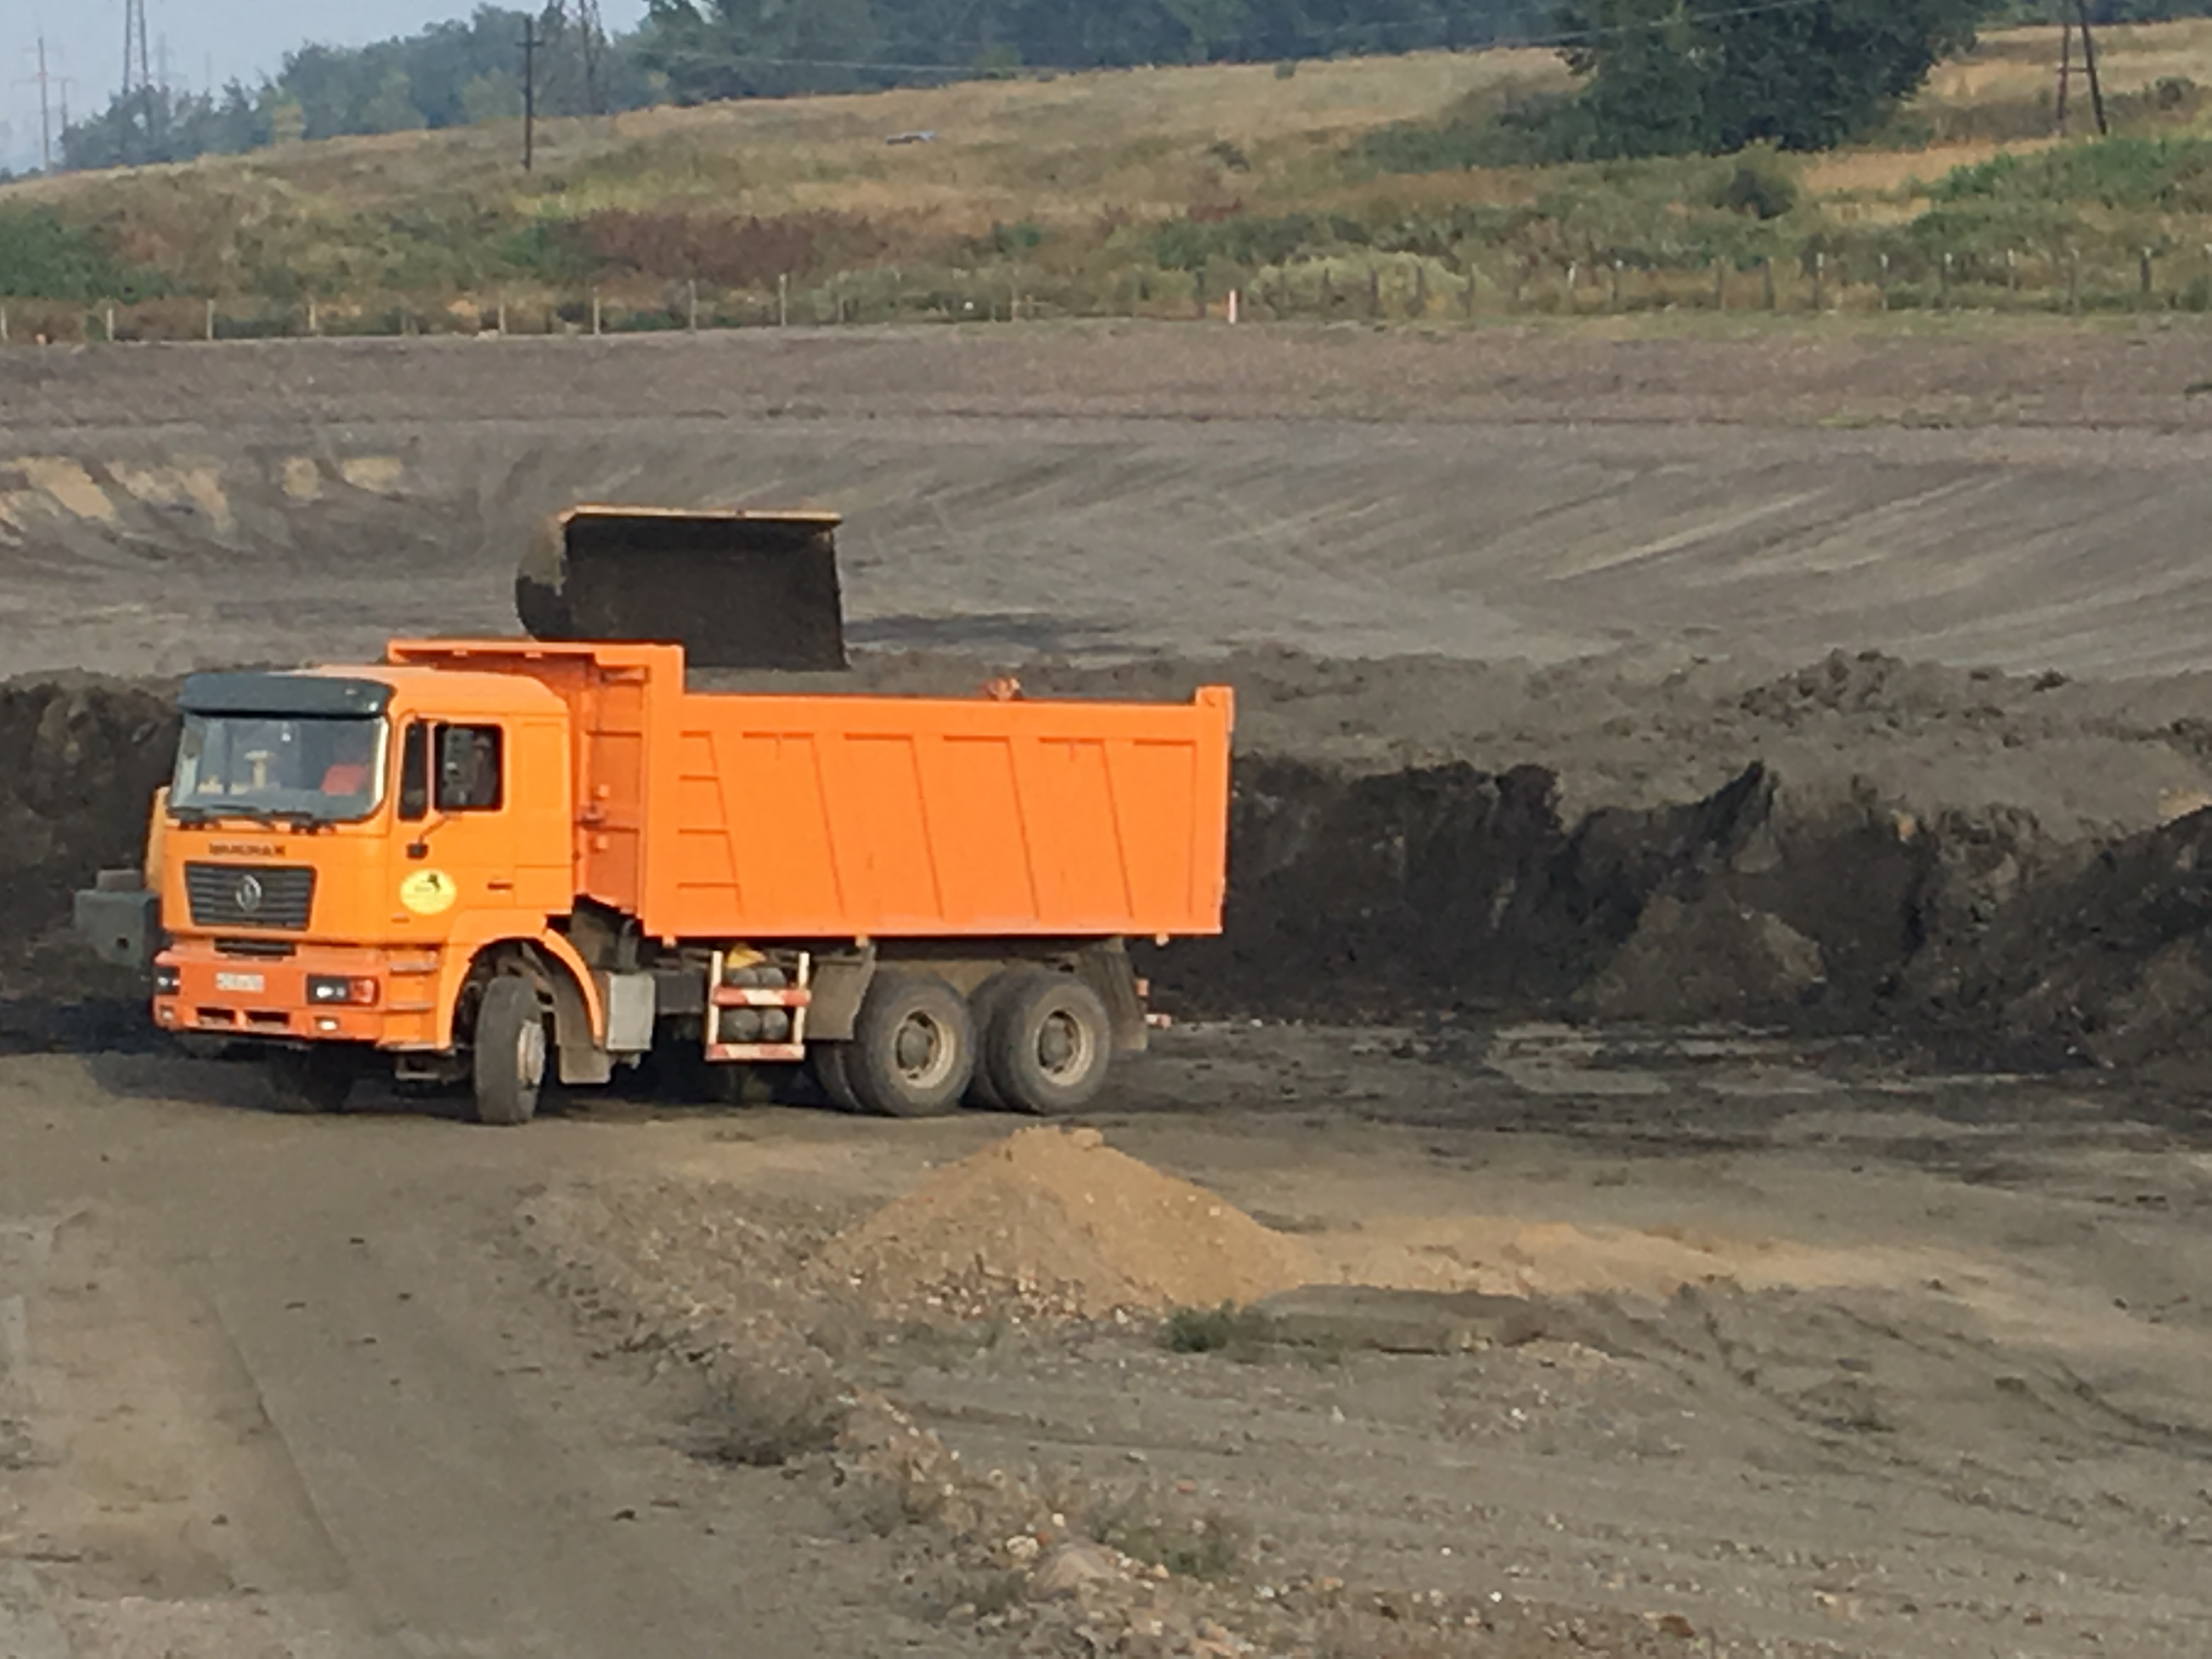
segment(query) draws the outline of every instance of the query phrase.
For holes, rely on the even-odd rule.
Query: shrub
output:
[[[1732,172],[1711,195],[1711,204],[1728,210],[1752,215],[1763,221],[1778,218],[1794,210],[1798,201],[1797,184],[1777,157],[1770,153],[1746,152]]]
[[[2004,154],[1984,162],[1952,170],[1936,186],[1933,194],[1939,203],[1992,198],[2097,204],[2112,210],[2212,212],[2212,139],[2196,137],[2115,137],[2057,148],[2031,155]]]
[[[126,303],[161,296],[170,291],[167,279],[159,272],[136,266],[117,257],[97,232],[67,223],[50,207],[0,208],[0,296],[82,301],[112,300]]]

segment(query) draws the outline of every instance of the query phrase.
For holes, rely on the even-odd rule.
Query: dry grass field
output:
[[[2212,301],[2212,279],[2189,264],[2212,239],[2212,205],[2157,192],[2125,203],[2023,181],[1987,211],[1939,213],[1946,177],[2006,154],[2031,156],[2055,143],[2056,30],[2002,31],[1936,76],[1871,144],[1815,158],[1753,158],[1783,190],[1782,210],[1751,215],[1726,195],[1735,161],[1686,160],[1504,168],[1460,165],[1451,143],[1519,99],[1571,84],[1555,55],[1527,50],[1255,65],[1163,68],[677,109],[542,124],[537,170],[522,172],[516,124],[297,145],[191,164],[28,180],[0,188],[0,211],[46,209],[117,260],[118,293],[60,295],[15,332],[96,339],[105,301],[124,301],[123,331],[155,338],[203,330],[202,302],[216,300],[232,331],[264,333],[325,330],[474,331],[511,307],[510,329],[588,328],[594,292],[611,307],[609,327],[681,326],[698,285],[709,324],[769,321],[780,279],[800,321],[880,320],[1005,313],[1189,316],[1235,286],[1261,298],[1267,314],[1413,317],[1644,309],[1711,303],[1714,264],[1778,272],[1748,304],[1869,310],[2003,301],[1992,287],[2051,308],[2091,310],[2143,298],[2136,258],[2152,248],[2160,308]],[[2139,138],[2188,141],[2212,118],[2212,20],[2110,28],[2101,52],[2118,131]],[[1903,287],[1878,297],[1870,275],[1881,258]],[[1837,263],[1832,282],[1808,287],[1816,251]],[[1938,284],[1942,254],[1955,254],[1960,291]]]

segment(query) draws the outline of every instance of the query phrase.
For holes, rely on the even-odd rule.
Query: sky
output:
[[[284,52],[311,42],[351,46],[416,31],[432,22],[467,15],[476,0],[147,0],[148,33],[158,75],[166,40],[169,82],[195,91],[235,78],[251,82],[278,67]],[[74,114],[102,106],[119,85],[122,75],[124,0],[0,0],[0,164],[36,167],[40,149],[36,46],[41,33],[46,40],[50,100],[57,143],[64,100]],[[611,31],[633,27],[644,13],[644,0],[600,0],[601,16]]]

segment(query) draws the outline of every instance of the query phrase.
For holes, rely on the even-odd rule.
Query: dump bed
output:
[[[692,693],[684,689],[682,652],[661,646],[395,646],[402,660],[447,659],[471,669],[511,665],[560,690],[575,709],[578,891],[639,918],[647,934],[667,939],[831,939],[878,937],[1162,935],[1218,933],[1224,884],[1232,697],[1226,688],[1202,688],[1189,704]]]

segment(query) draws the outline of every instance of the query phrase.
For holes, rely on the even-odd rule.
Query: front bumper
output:
[[[210,940],[175,942],[155,958],[154,1022],[162,1030],[234,1038],[362,1042],[384,1048],[436,1048],[435,991],[439,964],[435,955],[418,948],[394,951],[369,947],[299,945],[283,957],[245,955],[218,950]],[[310,996],[309,981],[318,978],[371,983],[376,988],[373,1002],[319,1002]]]

